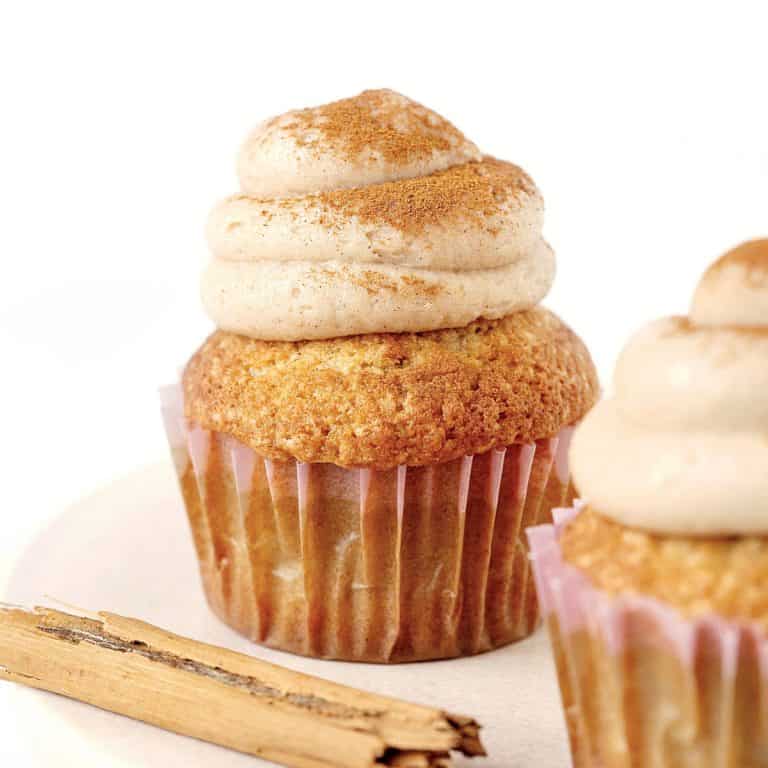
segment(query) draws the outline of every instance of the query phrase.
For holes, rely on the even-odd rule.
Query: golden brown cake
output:
[[[183,380],[187,417],[207,429],[225,432],[269,459],[335,463],[342,466],[388,469],[401,464],[415,466],[439,463],[517,443],[528,443],[557,435],[562,428],[578,421],[597,399],[597,383],[591,359],[581,340],[551,312],[536,307],[494,321],[478,320],[463,328],[420,333],[376,334],[307,342],[268,342],[220,331],[212,335],[188,363]]]
[[[289,113],[262,124],[248,139],[238,158],[242,193],[219,203],[209,219],[208,236],[214,258],[203,276],[203,302],[218,328],[187,363],[178,397],[166,402],[166,419],[209,604],[222,619],[257,642],[312,656],[381,662],[410,661],[477,653],[527,636],[539,620],[527,556],[524,527],[550,519],[551,509],[572,499],[566,452],[572,428],[595,402],[599,386],[585,345],[554,314],[537,306],[554,277],[554,255],[541,236],[543,202],[532,180],[517,166],[484,156],[455,127],[428,109],[390,91],[372,91],[331,105]]]
[[[661,535],[648,531],[624,526],[587,507],[563,530],[561,545],[564,560],[584,573],[597,588],[608,595],[642,595],[663,601],[688,618],[717,615],[730,619],[750,621],[766,632],[768,625],[768,536],[729,536],[692,538],[682,535]]]
[[[659,320],[634,336],[620,357],[614,378],[615,395],[596,406],[576,432],[570,453],[575,482],[588,505],[559,512],[556,526],[543,526],[530,532],[539,594],[549,626],[576,768],[712,768],[765,768],[768,764],[768,369],[768,240],[749,242],[726,254],[705,273],[696,290],[689,317]]]

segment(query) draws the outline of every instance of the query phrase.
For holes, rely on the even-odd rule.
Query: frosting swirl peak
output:
[[[708,325],[761,326],[768,324],[768,239],[759,239],[744,243],[725,254],[708,269],[700,281],[694,296],[690,316],[696,324]]]
[[[237,162],[241,188],[244,193],[256,197],[275,197],[354,187],[426,175],[458,164],[481,159],[482,155],[476,146],[440,115],[394,91],[384,89],[366,91],[357,96],[318,107],[292,111],[263,122],[249,136],[240,151]]]
[[[219,203],[208,220],[208,238],[214,259],[203,276],[203,302],[219,328],[266,340],[304,340],[363,333],[420,331],[463,326],[480,317],[491,319],[534,306],[547,293],[554,275],[554,256],[541,236],[543,201],[532,180],[517,166],[485,156],[450,123],[424,107],[390,91],[368,91],[355,98],[312,109],[292,112],[264,123],[246,140],[238,161],[242,192]]]
[[[614,396],[600,403],[586,418],[574,437],[571,456],[575,480],[581,494],[597,511],[624,524],[664,533],[695,535],[768,534],[768,240],[749,242],[726,254],[707,271],[697,287],[689,317],[661,319],[634,335],[620,356],[614,376]]]

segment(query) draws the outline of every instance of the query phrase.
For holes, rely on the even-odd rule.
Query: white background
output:
[[[367,87],[391,87],[446,115],[486,151],[525,166],[544,193],[548,208],[546,232],[558,255],[558,278],[547,302],[588,341],[606,384],[616,355],[627,334],[654,316],[684,311],[698,275],[715,256],[742,239],[768,234],[768,61],[765,4],[755,3],[529,3],[135,2],[9,2],[0,13],[0,371],[2,489],[0,555],[0,595],[24,546],[69,503],[119,474],[166,456],[155,395],[210,329],[197,300],[197,276],[207,256],[202,231],[209,206],[235,189],[234,154],[249,128],[265,116],[354,94]],[[0,720],[0,754],[14,766],[29,766],[11,718]],[[15,703],[11,686],[1,686],[0,711]]]

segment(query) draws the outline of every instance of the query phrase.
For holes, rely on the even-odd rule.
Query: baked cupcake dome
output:
[[[350,99],[268,120],[249,137],[238,158],[242,193],[220,203],[209,217],[208,236],[214,258],[202,277],[203,303],[218,329],[189,360],[182,378],[183,414],[170,405],[166,416],[209,604],[222,619],[254,640],[286,650],[322,657],[385,662],[440,658],[485,651],[528,635],[539,621],[523,531],[572,498],[566,455],[571,428],[597,399],[597,377],[585,346],[555,315],[536,306],[554,279],[554,255],[541,236],[543,202],[532,180],[516,165],[486,157],[453,126],[433,112],[391,91],[370,91]]]
[[[479,319],[465,328],[421,333],[375,334],[312,342],[266,342],[220,331],[210,337],[189,363],[183,377],[188,417],[207,429],[223,431],[270,459],[333,463],[343,466],[388,469],[398,465],[419,466],[441,462],[517,443],[529,443],[556,435],[563,427],[577,423],[596,400],[598,387],[593,364],[583,343],[553,313],[537,308],[492,321]]]
[[[616,371],[614,396],[596,406],[576,432],[570,452],[576,486],[588,506],[559,513],[558,524],[531,531],[539,592],[551,632],[575,765],[614,768],[651,765],[661,768],[766,765],[768,747],[768,547],[768,240],[757,240],[730,251],[707,271],[697,287],[689,316],[656,321],[632,338],[620,357]]]

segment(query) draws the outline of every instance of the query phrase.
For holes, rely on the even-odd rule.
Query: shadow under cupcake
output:
[[[380,662],[412,661],[479,653],[529,635],[538,623],[538,609],[523,529],[551,519],[551,509],[573,500],[566,455],[571,429],[595,402],[598,388],[593,364],[582,342],[553,314],[536,306],[549,289],[554,273],[554,256],[541,236],[543,205],[537,188],[519,167],[486,157],[445,119],[391,91],[372,91],[322,107],[290,113],[263,123],[246,142],[238,162],[243,193],[221,203],[210,216],[209,238],[215,258],[203,278],[203,300],[218,329],[188,362],[180,387],[164,391],[165,419],[210,606],[223,620],[258,643],[317,657]]]

